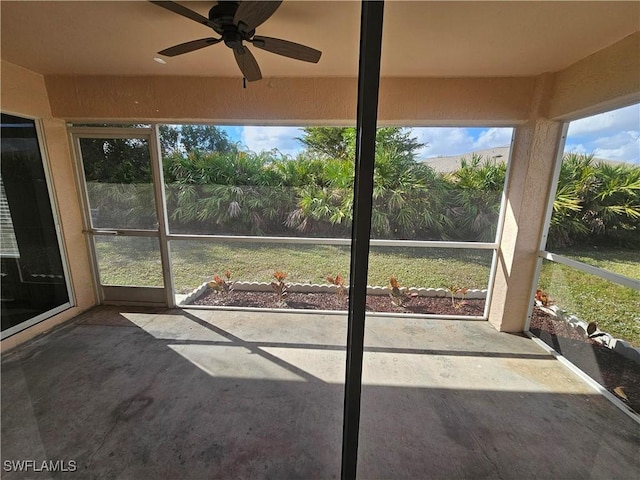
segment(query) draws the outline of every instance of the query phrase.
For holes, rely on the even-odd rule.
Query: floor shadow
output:
[[[249,341],[221,326],[180,310],[149,315],[148,326],[171,315],[192,322],[195,333],[207,330],[221,338],[214,343],[186,338],[160,338],[122,317],[110,322],[106,317],[120,315],[112,310],[94,310],[73,325],[29,343],[2,358],[2,459],[74,460],[78,466],[77,478],[338,478],[340,474],[343,384],[330,382],[264,349],[281,347],[303,359],[313,354],[330,355],[339,346],[309,338],[309,343]],[[508,384],[479,384],[471,388],[432,387],[404,385],[394,385],[399,379],[391,375],[381,384],[363,385],[359,464],[359,478],[623,478],[640,469],[640,436],[636,424],[599,395],[516,390]],[[365,357],[397,359],[399,367],[406,359],[419,355],[443,365],[457,356],[466,362],[480,359],[478,351],[370,346]],[[512,355],[496,352],[482,361],[500,368],[510,361],[535,369],[552,361],[547,354]],[[313,366],[321,371],[344,371],[343,354]],[[273,328],[274,317],[253,318],[256,330]],[[24,478],[24,474],[4,471],[3,478]],[[447,372],[446,368],[429,372],[433,379]],[[241,321],[230,316],[233,326]]]

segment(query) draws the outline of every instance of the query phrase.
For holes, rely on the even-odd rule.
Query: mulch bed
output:
[[[640,364],[628,359],[593,340],[585,337],[565,322],[557,319],[535,307],[530,325],[530,331],[610,391],[636,412],[640,413]],[[275,294],[270,292],[250,292],[232,291],[226,296],[210,290],[194,302],[195,305],[324,310],[347,310],[347,299],[334,294],[320,293],[288,293],[283,302],[279,301]],[[483,316],[484,300],[475,299],[459,300],[453,305],[450,298],[436,297],[413,297],[401,307],[393,304],[389,296],[381,295],[367,295],[367,310],[372,312],[407,313],[442,315]]]
[[[279,308],[321,310],[347,310],[347,298],[335,294],[321,293],[295,293],[289,292],[285,297],[284,302],[280,302],[276,295],[270,292],[255,292],[231,291],[226,297],[213,291],[209,291],[193,303],[197,305],[251,307],[258,308]],[[484,309],[484,299],[455,300],[455,307],[450,298],[426,297],[413,297],[408,300],[403,307],[395,306],[388,295],[367,295],[367,310],[373,312],[406,313],[448,315],[482,316]]]

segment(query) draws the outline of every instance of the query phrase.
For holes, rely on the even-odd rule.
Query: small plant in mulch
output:
[[[445,288],[449,293],[451,297],[452,306],[456,309],[460,309],[463,306],[467,304],[465,297],[469,290],[468,288],[463,288],[453,285],[445,286]],[[460,298],[456,300],[456,295],[460,295]]]
[[[417,293],[408,293],[408,288],[404,287],[401,287],[399,281],[393,276],[389,278],[389,286],[391,290],[389,295],[393,304],[397,307],[405,307],[413,298],[417,297]]]
[[[211,289],[217,293],[222,295],[227,296],[233,288],[233,282],[230,281],[231,275],[230,270],[226,270],[223,278],[218,275],[214,275],[212,281],[207,284]]]
[[[596,321],[592,321],[587,324],[586,333],[587,338],[605,337],[604,345],[608,344],[607,337],[611,337],[607,333],[599,331]],[[537,306],[548,307],[555,304],[548,294],[542,290],[538,289],[536,292],[534,299]],[[561,309],[556,309],[556,315],[561,321],[565,321],[565,318],[569,316],[567,312]]]
[[[335,277],[330,275],[326,277],[327,282],[336,286],[337,287],[336,294],[342,302],[346,297],[346,288],[343,277],[340,275],[338,273]]]
[[[538,289],[537,291],[536,289],[535,300],[541,305],[546,307],[551,305],[553,303],[550,298],[548,294],[542,290]]]
[[[284,272],[276,271],[273,276],[275,280],[271,282],[271,286],[275,293],[276,294],[278,303],[280,304],[284,303],[284,299],[288,293],[288,285],[284,281],[288,275]]]

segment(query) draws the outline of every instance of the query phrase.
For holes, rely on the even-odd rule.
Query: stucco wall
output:
[[[636,32],[620,41],[581,60],[563,70],[558,72],[548,114],[550,118],[565,120],[570,120],[599,113],[640,102],[640,32]]]
[[[84,237],[82,233],[82,219],[72,165],[72,161],[66,129],[64,121],[52,117],[44,81],[42,76],[18,66],[3,61],[1,67],[1,107],[3,112],[39,119],[42,123],[45,148],[44,154],[48,162],[64,240],[64,247],[69,265],[76,306],[2,341],[2,351],[10,348],[71,318],[95,304],[95,298],[88,254]]]
[[[318,125],[353,124],[355,120],[357,79],[353,78],[327,77],[323,78],[273,78],[249,84],[245,90],[239,79],[196,77],[59,76],[45,77],[53,116],[73,120],[112,120],[193,121],[234,124],[311,124]],[[379,124],[412,126],[427,125],[482,125],[509,126],[527,123],[532,99],[537,77],[489,78],[408,78],[391,77],[380,80]],[[553,89],[540,115],[555,120],[571,120],[634,103],[640,101],[640,31],[629,36],[553,74]]]
[[[357,80],[353,78],[291,78],[271,79],[249,84],[245,90],[239,80],[228,78],[179,77],[143,77],[47,76],[45,80],[50,97],[53,116],[69,119],[94,119],[107,120],[122,119],[166,121],[201,121],[230,124],[353,125],[355,121],[357,93]],[[526,122],[535,79],[530,77],[516,78],[471,78],[449,79],[425,78],[382,78],[379,111],[379,123],[390,125],[512,125]]]

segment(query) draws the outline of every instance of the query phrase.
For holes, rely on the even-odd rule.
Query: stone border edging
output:
[[[556,318],[569,324],[569,326],[579,331],[582,336],[589,338],[610,349],[630,360],[640,364],[640,349],[632,346],[623,340],[614,337],[610,334],[599,329],[596,330],[595,334],[600,334],[600,336],[590,337],[587,332],[588,323],[578,317],[563,310],[556,305],[546,307],[536,300],[536,306],[546,313]]]

